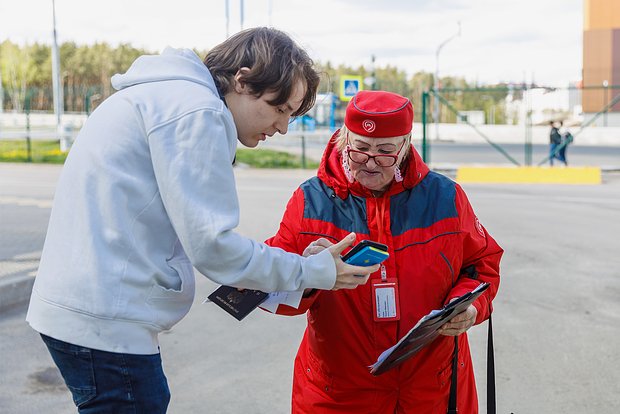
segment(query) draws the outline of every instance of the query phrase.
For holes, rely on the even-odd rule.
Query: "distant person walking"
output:
[[[562,137],[556,124],[554,120],[549,122],[550,128],[550,141],[549,158],[550,166],[553,166],[554,159],[557,159],[565,164],[566,164],[565,159],[561,155],[559,147],[561,146],[562,142]]]
[[[559,131],[561,136],[561,145],[559,149],[559,156],[566,166],[568,166],[568,163],[566,154],[568,146],[573,142],[574,138],[570,131],[566,128],[563,128],[563,123],[560,121]]]

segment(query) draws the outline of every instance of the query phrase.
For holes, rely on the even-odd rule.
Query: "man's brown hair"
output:
[[[204,60],[205,64],[214,78],[215,82],[220,94],[224,95],[230,91],[233,86],[234,78],[239,69],[246,67],[250,69],[247,73],[242,74],[241,81],[247,84],[255,96],[259,97],[268,92],[276,92],[276,97],[268,103],[274,106],[285,104],[290,97],[296,84],[300,80],[306,85],[306,91],[301,106],[292,116],[299,116],[305,114],[314,105],[320,78],[317,72],[313,67],[314,63],[307,53],[290,38],[286,33],[272,28],[261,27],[241,31],[210,50]]]

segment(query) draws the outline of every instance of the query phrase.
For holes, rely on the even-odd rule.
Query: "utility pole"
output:
[[[229,33],[229,24],[230,20],[229,9],[229,0],[225,0],[225,7],[226,33],[226,39],[228,39],[230,34]]]
[[[458,25],[458,32],[445,40],[437,47],[436,52],[436,61],[434,81],[434,90],[436,95],[440,86],[439,83],[439,56],[442,49],[446,44],[455,38],[461,35],[461,24],[459,20]],[[434,96],[434,103],[433,120],[435,124],[435,137],[438,141],[439,137],[439,101],[437,97],[438,96]]]
[[[2,72],[0,67],[0,114],[3,113],[3,105],[4,93],[2,81]]]
[[[0,114],[4,113],[3,112],[3,104],[4,92],[2,82],[2,72],[0,67]],[[2,123],[0,120],[0,138],[1,136]]]
[[[60,147],[61,151],[68,151],[67,138],[63,135],[61,120],[62,122],[63,108],[63,94],[60,76],[60,58],[57,41],[55,10],[55,0],[52,0],[53,12],[53,35],[52,58],[52,70],[53,92],[54,109],[56,120],[57,137],[60,143]]]

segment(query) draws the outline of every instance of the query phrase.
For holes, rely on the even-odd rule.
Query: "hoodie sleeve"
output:
[[[301,231],[300,224],[302,223],[304,207],[304,194],[302,190],[298,188],[294,193],[288,203],[277,233],[272,237],[266,241],[267,245],[281,248],[287,251],[302,254],[306,247],[299,244],[299,235]],[[316,290],[306,297],[302,298],[300,303],[297,308],[282,304],[278,306],[276,313],[289,316],[304,314],[320,296],[321,290]]]
[[[483,282],[488,282],[491,286],[473,303],[477,310],[476,325],[489,318],[492,311],[492,301],[498,291],[500,280],[500,259],[504,251],[488,233],[475,214],[471,205],[461,187],[457,185],[456,202],[459,213],[463,247],[463,261],[457,281],[449,294],[447,302],[472,290]]]
[[[229,114],[213,109],[200,109],[182,115],[155,127],[148,133],[148,141],[155,175],[162,200],[170,220],[187,255],[196,269],[210,279],[220,284],[266,291],[293,291],[309,288],[332,289],[336,276],[335,265],[329,251],[309,258],[303,258],[246,238],[234,232],[239,222],[239,207],[232,164],[236,146],[236,129]]]

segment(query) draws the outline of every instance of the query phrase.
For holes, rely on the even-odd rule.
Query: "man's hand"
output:
[[[444,324],[438,331],[441,335],[450,336],[456,336],[467,331],[470,327],[474,325],[477,315],[477,310],[474,305],[470,305],[467,309],[454,317],[449,321]]]
[[[355,241],[355,233],[351,233],[339,242],[328,247],[335,261],[337,275],[335,284],[332,290],[347,289],[353,289],[360,285],[365,284],[371,274],[379,269],[379,265],[367,266],[355,266],[347,264],[341,260],[341,254],[344,249],[352,245]],[[326,239],[325,242],[329,243]]]
[[[324,238],[319,238],[308,245],[305,249],[302,255],[303,257],[307,257],[318,254],[325,249],[333,245],[334,244]]]

